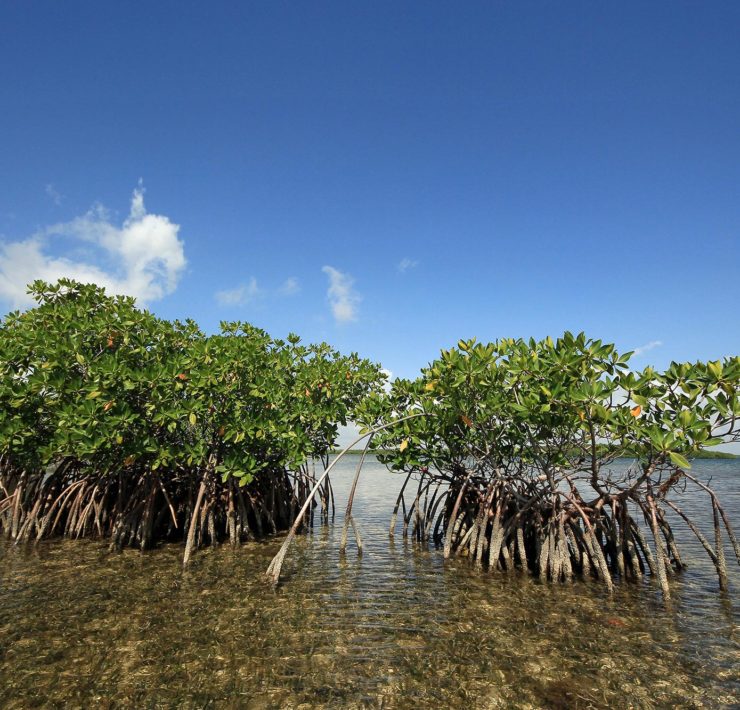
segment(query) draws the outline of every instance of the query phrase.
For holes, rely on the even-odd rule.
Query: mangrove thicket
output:
[[[295,334],[281,341],[246,323],[222,323],[220,333],[206,336],[193,321],[166,321],[136,307],[133,298],[108,295],[99,287],[64,280],[54,285],[36,281],[30,289],[38,305],[25,312],[11,312],[0,325],[0,529],[17,541],[57,536],[109,538],[112,546],[148,547],[161,540],[185,541],[185,561],[195,547],[227,540],[234,544],[288,529],[316,479],[316,466],[326,466],[339,426],[353,417],[356,406],[371,392],[379,391],[385,378],[379,367],[354,354],[343,356],[326,344],[304,345]],[[333,502],[330,481],[326,480],[312,505],[326,520]]]
[[[670,365],[665,371],[633,369],[613,345],[578,334],[540,340],[504,339],[486,345],[469,339],[444,352],[413,380],[397,379],[386,392],[381,367],[354,354],[342,355],[326,344],[304,345],[294,334],[281,341],[244,322],[222,323],[219,333],[207,336],[194,322],[162,320],[124,296],[109,296],[99,287],[63,280],[56,284],[33,283],[36,308],[7,315],[0,326],[0,530],[18,542],[55,536],[107,538],[114,549],[132,545],[145,549],[163,540],[184,542],[186,563],[196,547],[228,541],[233,544],[291,530],[267,574],[276,583],[290,539],[313,524],[315,510],[326,523],[333,509],[329,456],[335,446],[339,425],[353,421],[364,425],[367,444],[389,468],[404,475],[389,530],[442,548],[444,556],[467,556],[477,568],[506,572],[523,571],[554,582],[593,577],[611,589],[615,580],[656,579],[667,598],[670,579],[686,566],[673,534],[673,525],[686,525],[714,564],[721,589],[727,589],[726,539],[740,563],[740,547],[726,513],[709,483],[691,474],[691,457],[718,444],[740,440],[740,358]],[[706,497],[709,529],[683,512],[680,498],[687,493]],[[351,510],[362,455],[347,506],[342,549],[351,523],[361,544]]]
[[[611,588],[614,579],[638,580],[652,574],[669,597],[669,579],[686,566],[671,529],[677,521],[689,527],[715,565],[721,589],[728,587],[723,540],[728,538],[740,563],[740,547],[720,502],[708,484],[691,474],[690,458],[697,452],[727,441],[738,441],[740,357],[702,363],[672,364],[662,373],[649,367],[638,372],[629,367],[630,353],[620,355],[613,345],[566,332],[561,338],[540,340],[504,339],[486,345],[469,339],[444,352],[414,380],[396,379],[389,394],[368,399],[363,406],[365,425],[373,428],[407,416],[405,420],[374,434],[380,460],[406,476],[391,521],[391,536],[400,520],[404,535],[443,547],[444,556],[467,555],[477,567],[506,572],[523,569],[544,579],[567,582],[576,576],[596,578]],[[681,509],[680,498],[686,494],[705,496],[712,525],[709,536]]]

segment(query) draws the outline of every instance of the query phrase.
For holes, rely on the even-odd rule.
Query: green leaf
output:
[[[716,379],[720,379],[722,377],[723,367],[721,361],[715,361],[713,362],[708,362],[707,367],[710,372]]]
[[[686,458],[679,454],[674,452],[670,452],[669,455],[671,460],[673,464],[680,468],[687,469],[691,469],[691,464]]]

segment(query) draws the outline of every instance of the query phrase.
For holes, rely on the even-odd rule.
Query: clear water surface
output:
[[[440,551],[388,538],[388,521],[402,479],[373,460],[366,464],[354,506],[366,549],[359,559],[352,541],[343,560],[338,553],[343,508],[357,459],[347,457],[333,478],[338,509],[334,527],[319,527],[296,542],[284,566],[283,585],[273,592],[262,576],[283,537],[232,549],[228,546],[198,552],[189,570],[181,571],[182,548],[173,544],[150,552],[109,553],[103,541],[48,541],[34,547],[0,543],[0,707],[188,707],[360,707],[571,708],[732,707],[740,704],[740,573],[728,546],[731,594],[720,595],[711,563],[684,527],[677,527],[680,546],[691,566],[673,585],[674,603],[666,609],[654,585],[619,584],[611,597],[595,582],[581,581],[568,585],[541,583],[524,574],[476,573],[465,560],[443,561]],[[693,470],[712,482],[736,528],[740,528],[740,461],[698,461]],[[688,496],[681,504],[711,530],[711,511],[704,497]]]

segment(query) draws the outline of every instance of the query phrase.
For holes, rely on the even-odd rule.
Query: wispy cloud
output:
[[[300,284],[297,278],[293,277],[288,277],[284,282],[279,289],[280,295],[287,296],[294,295],[300,291]]]
[[[409,270],[414,268],[420,263],[416,260],[411,259],[405,256],[397,265],[397,269],[400,273],[404,273]]]
[[[55,205],[60,206],[63,200],[63,195],[55,188],[53,184],[50,183],[45,186],[45,191],[46,195],[50,198]]]
[[[329,285],[327,296],[335,321],[340,324],[356,321],[357,317],[358,307],[361,297],[353,288],[354,280],[349,274],[342,272],[331,266],[326,265],[321,269],[329,277]]]
[[[635,356],[639,356],[649,351],[662,345],[662,341],[655,340],[641,346],[634,348],[633,353]]]
[[[101,206],[95,206],[86,214],[71,221],[50,226],[21,241],[0,242],[0,299],[10,302],[14,308],[24,307],[33,303],[26,292],[27,285],[38,278],[52,283],[63,277],[104,286],[108,292],[133,296],[144,302],[155,301],[174,291],[186,264],[183,243],[178,237],[180,227],[165,216],[146,213],[143,188],[140,184],[133,192],[129,214],[120,227],[112,223],[107,210]],[[72,241],[71,253],[60,253],[65,243]],[[79,255],[79,246],[85,246],[84,256]]]
[[[255,277],[251,277],[248,282],[233,289],[219,291],[215,293],[215,298],[218,303],[223,306],[242,306],[253,302],[262,294]]]

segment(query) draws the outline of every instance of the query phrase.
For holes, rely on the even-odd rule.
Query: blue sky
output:
[[[223,319],[246,319],[280,336],[292,331],[370,356],[398,375],[409,376],[461,337],[545,336],[571,329],[615,342],[622,350],[643,348],[635,366],[738,354],[740,345],[737,310],[740,263],[740,3],[725,3],[426,3],[103,3],[3,2],[0,20],[0,308],[22,305],[22,280],[28,276],[79,275],[137,295],[162,317],[193,317],[209,331]]]

